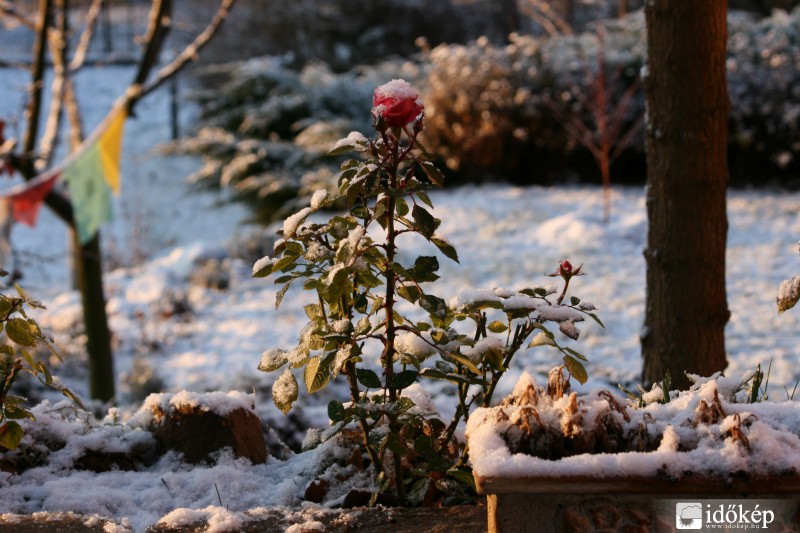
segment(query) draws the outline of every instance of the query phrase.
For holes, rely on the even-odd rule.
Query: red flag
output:
[[[45,180],[22,191],[11,195],[12,215],[15,221],[24,223],[32,227],[35,226],[40,206],[54,185],[60,173],[55,173]]]

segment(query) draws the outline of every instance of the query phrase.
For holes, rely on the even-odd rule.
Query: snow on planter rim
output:
[[[742,380],[717,375],[699,381],[688,391],[675,395],[668,404],[652,403],[640,409],[627,408],[632,424],[640,424],[645,417],[652,417],[651,426],[663,437],[656,451],[573,455],[557,460],[548,460],[521,453],[512,453],[502,435],[509,429],[513,412],[524,406],[501,406],[477,410],[470,418],[467,429],[472,467],[479,484],[485,480],[494,487],[499,478],[517,480],[551,478],[593,480],[630,478],[674,481],[689,478],[708,477],[725,481],[734,476],[758,478],[789,475],[794,479],[800,471],[800,406],[795,402],[734,403],[729,400]],[[711,403],[716,389],[725,415],[718,423],[691,425],[701,401]],[[564,405],[568,400],[566,396],[548,405],[536,404],[541,420],[560,419]],[[749,442],[750,452],[728,435],[737,414],[742,421],[749,417],[750,426],[742,429]],[[608,407],[608,401],[594,391],[581,397],[583,413],[590,413]],[[528,373],[521,375],[515,391],[534,381]],[[678,451],[679,442],[695,441],[697,446],[687,451]],[[497,416],[502,408],[507,416]]]

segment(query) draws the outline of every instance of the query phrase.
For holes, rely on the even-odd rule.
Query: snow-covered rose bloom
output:
[[[383,120],[386,126],[392,128],[405,126],[417,119],[423,111],[424,107],[420,100],[417,91],[413,89],[409,83],[401,79],[395,79],[381,86],[377,87],[374,93],[372,115]]]

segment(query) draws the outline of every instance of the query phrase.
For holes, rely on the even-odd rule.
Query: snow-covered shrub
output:
[[[598,49],[596,29],[592,26],[583,34],[544,37],[512,35],[510,45],[498,46],[481,39],[469,45],[439,45],[426,56],[428,76],[425,99],[436,112],[425,134],[432,149],[444,155],[449,167],[493,173],[524,182],[551,180],[553,172],[576,171],[585,178],[593,172],[586,151],[576,150],[568,162],[565,158],[576,146],[567,129],[547,109],[553,101],[578,116],[592,118],[586,97],[596,76]],[[729,14],[728,81],[731,109],[729,137],[732,177],[751,181],[763,179],[764,174],[790,176],[798,174],[800,145],[800,53],[797,44],[800,25],[800,5],[789,13],[777,10],[769,17],[760,20],[737,11]],[[617,80],[609,92],[611,99],[618,102],[646,62],[645,22],[641,10],[624,18],[602,21],[605,37],[603,48],[608,80]],[[643,176],[644,131],[640,131],[624,153]],[[644,94],[640,90],[627,107],[623,131],[644,114]]]
[[[729,93],[731,102],[730,119],[730,151],[733,158],[732,168],[741,167],[748,172],[763,173],[764,169],[796,176],[800,168],[800,48],[800,5],[788,13],[777,9],[770,17],[757,21],[744,16],[730,18],[727,68]]]
[[[52,339],[41,330],[36,320],[28,316],[28,310],[45,309],[42,304],[30,298],[20,287],[16,286],[16,297],[0,293],[0,326],[5,334],[0,345],[0,449],[15,450],[23,436],[23,428],[16,420],[36,418],[27,405],[27,399],[14,393],[15,382],[25,373],[34,377],[46,387],[58,391],[80,405],[80,401],[51,374],[46,358],[35,351],[40,348],[46,348],[47,353],[60,360],[61,356]],[[5,271],[0,270],[0,277],[8,275]]]
[[[280,219],[307,205],[315,189],[327,188],[332,195],[336,190],[336,171],[340,161],[325,155],[329,146],[348,132],[369,128],[367,103],[378,80],[408,72],[413,76],[415,67],[397,62],[388,62],[373,68],[334,75],[326,65],[312,64],[297,73],[278,58],[257,58],[248,61],[206,68],[200,76],[200,86],[215,88],[198,91],[197,96],[204,125],[195,137],[181,141],[170,147],[171,151],[201,155],[205,161],[203,167],[190,177],[190,181],[202,186],[219,187],[233,191],[233,197],[248,202],[256,213],[256,219],[265,223]]]
[[[282,371],[272,388],[274,404],[287,414],[300,393],[295,371],[301,369],[308,394],[316,393],[341,374],[349,384],[350,402],[330,401],[327,408],[332,427],[319,435],[319,443],[352,426],[361,433],[366,463],[373,466],[379,493],[392,493],[398,503],[427,503],[441,491],[453,496],[471,482],[465,447],[455,438],[458,425],[468,419],[472,407],[490,405],[495,389],[517,353],[525,347],[552,346],[561,352],[563,363],[559,370],[584,383],[587,378],[582,355],[570,348],[560,346],[546,324],[553,323],[567,338],[578,339],[577,323],[589,317],[597,321],[593,305],[567,293],[571,280],[583,272],[564,259],[552,275],[563,279],[563,287],[532,287],[519,290],[471,290],[448,303],[431,292],[428,284],[439,279],[439,258],[459,261],[455,248],[438,231],[441,221],[434,216],[428,190],[442,185],[442,175],[419,140],[423,127],[423,108],[417,92],[404,80],[394,80],[375,89],[372,113],[377,136],[372,140],[355,131],[335,144],[330,154],[357,153],[357,158],[344,160],[338,178],[338,198],[322,188],[313,194],[310,204],[285,220],[273,253],[253,265],[254,277],[276,276],[275,282],[281,285],[275,304],[279,306],[292,283],[316,293],[317,302],[304,306],[309,321],[299,334],[298,345],[290,350],[272,348],[265,351],[257,368],[267,372]],[[452,420],[444,421],[418,383],[428,379],[446,382],[455,389]],[[439,255],[423,255],[401,263],[399,249],[412,235],[438,249]],[[335,201],[345,202],[349,210],[322,223],[310,216]]]

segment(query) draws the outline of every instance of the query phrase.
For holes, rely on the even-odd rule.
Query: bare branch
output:
[[[39,146],[38,158],[36,164],[37,170],[42,170],[50,166],[57,141],[61,122],[64,90],[67,73],[65,67],[68,44],[67,40],[68,24],[68,16],[66,10],[65,0],[55,0],[57,10],[56,23],[52,28],[48,29],[48,43],[53,64],[54,76],[51,86],[50,104],[48,116]]]
[[[32,30],[36,29],[36,23],[25,15],[16,10],[15,5],[6,0],[0,0],[0,13],[13,19]]]
[[[215,15],[206,28],[177,56],[167,65],[160,70],[156,78],[141,89],[137,99],[149,94],[178,73],[191,61],[196,61],[200,50],[207,44],[219,28],[226,18],[235,0],[222,0],[218,9]]]
[[[93,35],[97,20],[102,9],[104,0],[93,0],[87,14],[86,24],[80,38],[72,59],[69,64],[69,70],[74,73],[83,66]]]
[[[152,6],[149,17],[147,30],[144,38],[145,50],[134,79],[128,91],[127,100],[128,112],[133,115],[133,109],[141,94],[141,89],[157,62],[165,40],[171,25],[172,0],[154,0]]]

